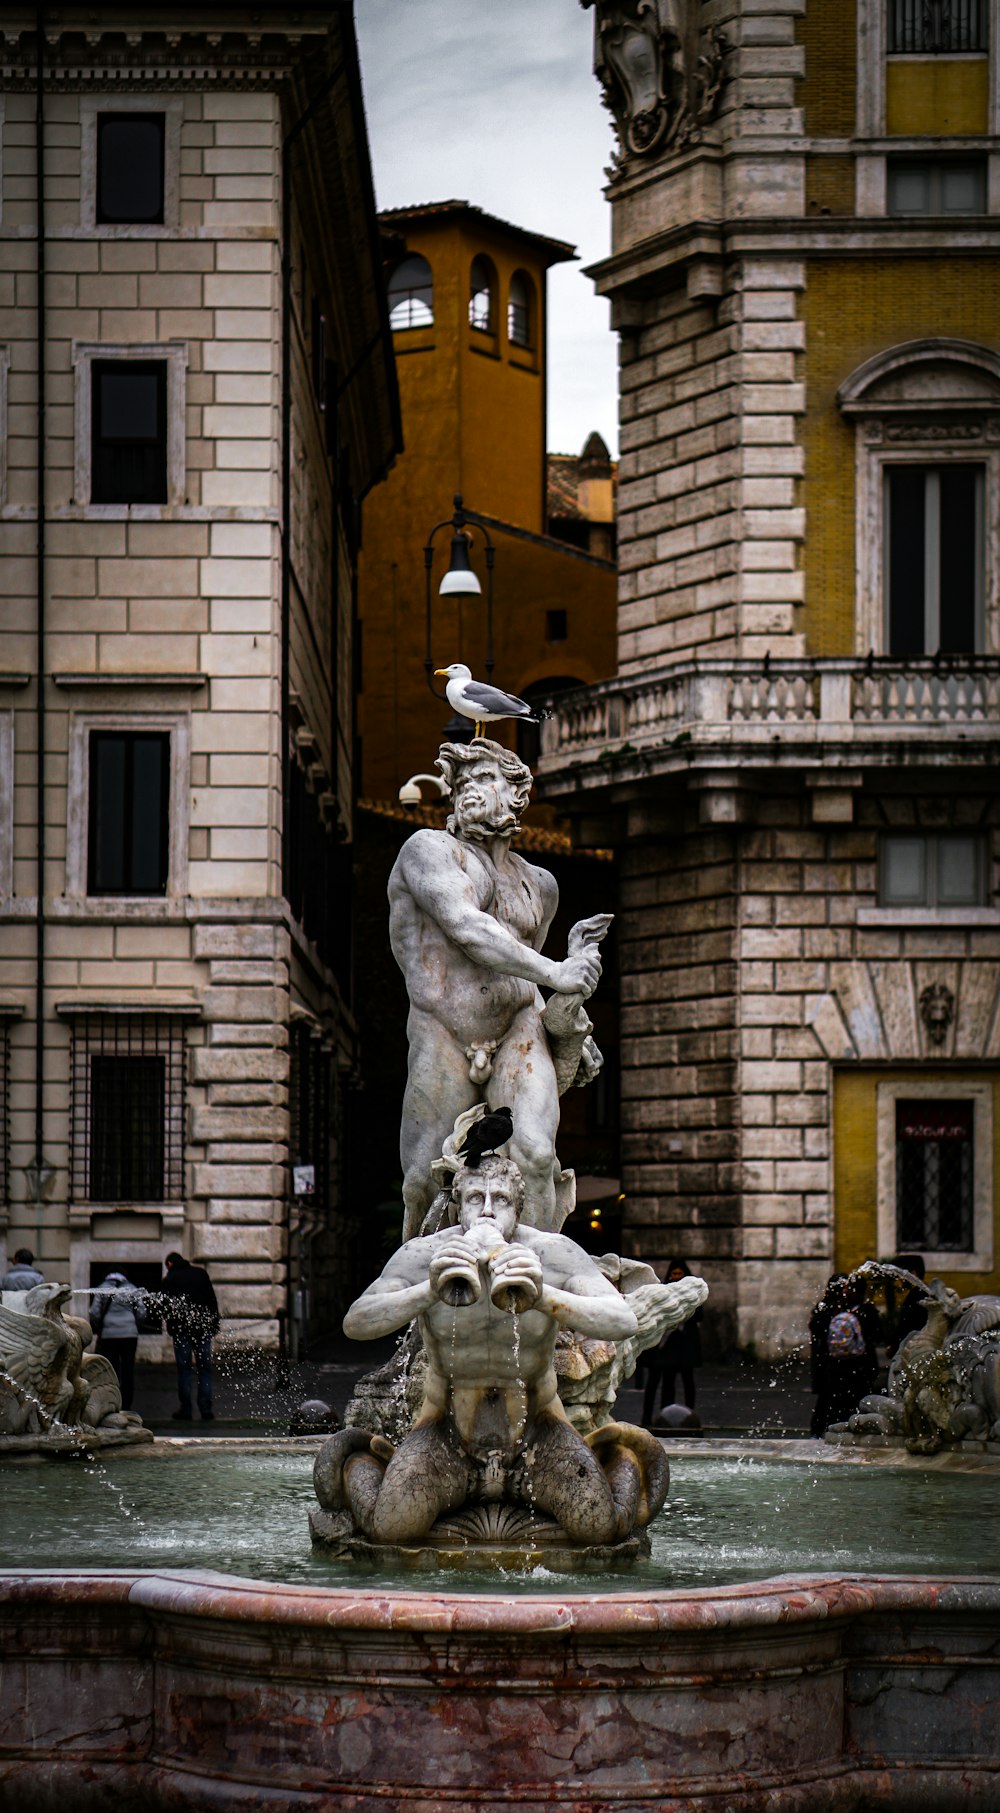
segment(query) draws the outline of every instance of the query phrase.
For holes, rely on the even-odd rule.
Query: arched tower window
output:
[[[471,327],[485,333],[496,334],[496,273],[491,261],[483,255],[478,255],[472,262],[470,277],[469,321]]]
[[[423,256],[412,254],[403,260],[394,270],[389,280],[388,293],[391,329],[395,332],[431,325],[433,321],[433,276],[430,264]]]
[[[508,301],[508,339],[511,345],[530,349],[535,344],[535,327],[534,286],[525,271],[517,271],[511,278]]]

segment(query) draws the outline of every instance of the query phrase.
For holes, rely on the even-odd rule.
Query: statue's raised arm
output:
[[[404,1172],[405,1240],[417,1233],[438,1189],[430,1170],[458,1116],[479,1102],[511,1108],[514,1129],[508,1150],[525,1178],[525,1225],[556,1229],[573,1203],[555,1153],[559,1095],[574,1082],[590,1082],[602,1063],[583,1004],[596,988],[601,972],[599,945],[611,921],[605,914],[581,922],[571,930],[567,955],[559,960],[542,954],[559,898],[554,878],[510,849],[532,784],[530,772],[515,754],[484,738],[467,746],[444,744],[437,760],[450,791],[452,811],[444,830],[421,829],[406,841],[389,878],[390,935],[393,952],[405,978],[410,1002],[408,1081],[401,1124],[401,1154]],[[539,989],[554,991],[547,1006]]]

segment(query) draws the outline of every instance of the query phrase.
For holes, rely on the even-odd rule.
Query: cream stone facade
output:
[[[353,1225],[343,1214],[344,1098],[357,1059],[351,1010],[352,646],[360,501],[391,465],[401,437],[353,25],[343,8],[315,4],[247,9],[212,0],[194,25],[190,8],[61,6],[37,46],[35,8],[4,8],[0,161],[0,957],[0,1159],[0,1253],[28,1244],[47,1273],[86,1288],[114,1262],[144,1281],[173,1246],[209,1265],[229,1332],[271,1345],[352,1296],[354,1278],[341,1275]]]
[[[709,1279],[715,1340],[771,1353],[797,1345],[829,1271],[911,1250],[963,1292],[998,1288],[997,1068],[1000,1063],[1000,909],[997,894],[1000,726],[1000,337],[996,301],[1000,246],[1000,20],[995,0],[926,8],[912,0],[706,0],[661,10],[596,0],[594,61],[620,136],[610,182],[613,252],[592,274],[621,337],[618,678],[565,701],[543,731],[542,794],[574,816],[579,841],[620,847],[624,1170],[627,1249],[661,1266],[678,1251]]]

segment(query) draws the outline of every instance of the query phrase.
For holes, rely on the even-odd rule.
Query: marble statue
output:
[[[584,1007],[602,972],[598,945],[611,923],[606,914],[580,921],[571,930],[567,957],[559,961],[541,953],[559,901],[555,880],[510,849],[530,790],[531,771],[512,753],[481,737],[466,746],[443,744],[437,763],[449,788],[452,809],[445,829],[419,829],[404,844],[389,880],[390,944],[407,984],[409,1059],[400,1137],[404,1184],[404,1241],[417,1235],[439,1187],[431,1171],[458,1116],[479,1102],[511,1108],[515,1125],[510,1151],[525,1184],[524,1223],[542,1229],[558,1229],[573,1205],[573,1179],[562,1171],[554,1154],[561,1092],[592,1079],[602,1063]],[[539,992],[542,987],[555,991],[547,1005]]]
[[[622,1541],[653,1518],[666,1497],[669,1470],[660,1444],[645,1431],[610,1422],[586,1439],[572,1426],[558,1395],[554,1358],[559,1329],[570,1329],[601,1341],[627,1341],[638,1334],[638,1321],[629,1303],[585,1252],[565,1236],[526,1225],[521,1219],[525,1187],[513,1161],[492,1155],[454,1175],[449,1224],[435,1233],[404,1243],[346,1315],[344,1332],[357,1339],[381,1338],[417,1319],[426,1358],[423,1405],[414,1425],[398,1445],[350,1425],[323,1445],[314,1468],[317,1496],[327,1516],[313,1514],[314,1535],[336,1534],[329,1515],[347,1511],[355,1529],[377,1544],[406,1545],[428,1537],[442,1519],[476,1505],[509,1505],[547,1523],[569,1542],[600,1547]]]
[[[555,880],[511,850],[533,777],[517,756],[484,737],[463,746],[445,743],[437,760],[452,807],[444,829],[419,829],[404,843],[389,880],[390,943],[407,985],[409,1061],[401,1128],[404,1210],[402,1245],[344,1318],[345,1334],[365,1341],[405,1330],[394,1361],[361,1380],[341,1428],[324,1443],[313,1470],[317,1500],[310,1519],[314,1540],[354,1559],[393,1554],[518,1562],[540,1546],[551,1566],[620,1565],[649,1550],[643,1531],[665,1501],[670,1476],[662,1446],[649,1432],[614,1421],[615,1395],[642,1350],[693,1313],[708,1293],[700,1278],[664,1285],[649,1267],[610,1254],[596,1260],[560,1231],[575,1202],[575,1178],[555,1156],[561,1094],[594,1078],[602,1062],[585,1005],[601,975],[600,944],[612,920],[604,914],[574,924],[565,959],[542,954],[558,903]]]
[[[886,1393],[868,1395],[849,1420],[826,1431],[826,1439],[838,1445],[899,1445],[916,1454],[932,1454],[948,1446],[979,1447],[1000,1444],[1000,1296],[979,1295],[964,1299],[938,1279],[928,1285],[900,1267],[869,1261],[859,1269],[863,1275],[892,1275],[923,1292],[926,1305],[926,1323],[906,1336],[890,1364]]]
[[[103,1356],[85,1351],[93,1338],[89,1321],[64,1314],[64,1306],[72,1294],[69,1285],[45,1282],[25,1292],[5,1293],[0,1309],[0,1450],[17,1452],[54,1445],[108,1445],[116,1442],[153,1439],[136,1415],[122,1410],[120,1387],[112,1364]]]

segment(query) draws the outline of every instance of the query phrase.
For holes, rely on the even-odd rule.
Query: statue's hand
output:
[[[570,995],[578,994],[587,999],[593,992],[600,978],[602,967],[600,956],[595,947],[588,947],[571,954],[557,965],[553,985],[557,993]]]
[[[504,1247],[489,1263],[491,1300],[498,1307],[519,1312],[531,1308],[541,1294],[543,1283],[542,1266],[536,1254],[523,1246],[512,1244]]]
[[[482,1279],[480,1273],[479,1256],[475,1243],[463,1233],[458,1232],[439,1247],[429,1267],[428,1277],[433,1296],[455,1307],[471,1304],[478,1300],[482,1292]]]
[[[558,993],[579,994],[586,998],[593,993],[601,974],[602,967],[598,947],[612,923],[612,915],[599,914],[575,923],[570,931],[567,943],[567,959],[557,966],[557,977],[554,986]]]

